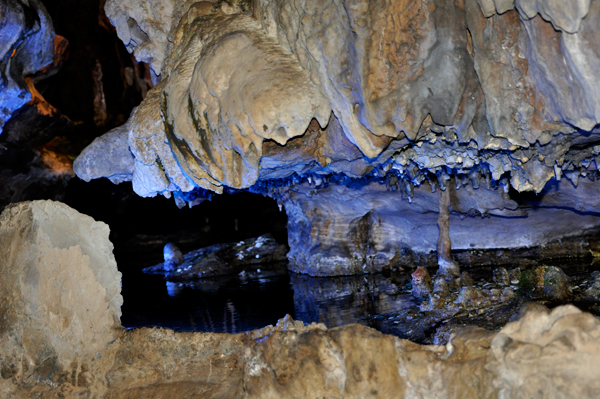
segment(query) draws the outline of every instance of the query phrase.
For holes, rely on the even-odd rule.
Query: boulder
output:
[[[536,276],[537,289],[546,297],[551,299],[564,300],[570,298],[572,295],[572,291],[568,276],[564,272],[562,269],[556,266],[537,266],[534,272]]]
[[[61,203],[49,201],[34,201],[14,204],[7,207],[0,216],[0,342],[3,378],[13,378],[18,381],[55,383],[64,377],[65,370],[72,368],[72,363],[83,362],[89,364],[95,356],[99,356],[116,337],[120,322],[122,300],[120,283],[122,274],[117,270],[107,225],[80,213]]]
[[[180,249],[173,243],[167,243],[164,247],[163,251],[164,259],[164,271],[171,271],[177,266],[181,264],[184,260],[183,255]]]

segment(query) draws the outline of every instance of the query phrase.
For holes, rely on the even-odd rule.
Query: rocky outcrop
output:
[[[164,274],[167,279],[178,281],[191,281],[200,279],[239,274],[243,275],[247,272],[254,271],[257,267],[270,268],[269,264],[285,262],[287,249],[285,245],[278,244],[271,235],[267,234],[259,237],[238,242],[218,244],[192,251],[183,255],[179,253],[182,261],[176,262],[167,260],[167,246],[165,246],[165,262],[143,269],[143,272],[148,273]]]
[[[130,135],[134,155],[148,166],[148,157],[168,165],[170,155],[163,159],[161,147],[169,146],[192,187],[181,187],[179,179],[166,170],[145,188],[156,193],[200,187],[219,192],[222,186],[245,188],[259,181],[271,141],[283,146],[306,168],[316,157],[320,162],[319,172],[325,174],[332,168],[353,174],[352,161],[363,158],[371,168],[385,162],[402,176],[415,166],[422,173],[443,171],[442,166],[458,170],[487,171],[497,181],[508,171],[513,188],[540,192],[550,177],[582,168],[594,159],[593,138],[582,132],[593,132],[600,119],[600,102],[596,101],[598,62],[592,40],[600,8],[587,0],[572,7],[564,3],[470,1],[453,3],[435,1],[334,6],[322,1],[276,3],[167,1],[150,6],[146,3],[109,1],[105,7],[120,36],[139,59],[149,61],[162,82],[136,112]],[[287,143],[305,134],[314,119],[325,131],[312,154]],[[347,147],[333,158],[327,154],[329,145]],[[291,173],[285,163],[270,178]],[[165,120],[150,131],[145,126],[157,123],[160,114]],[[177,186],[169,189],[159,180],[166,178]],[[578,145],[585,141],[585,156]],[[222,59],[245,60],[224,63]]]
[[[350,180],[322,185],[319,189],[307,183],[291,186],[285,193],[283,202],[288,216],[288,237],[290,248],[288,256],[292,270],[313,275],[340,275],[373,272],[400,265],[437,265],[437,261],[429,256],[436,248],[438,237],[437,217],[439,189],[433,193],[429,184],[415,187],[410,198],[400,192],[388,189],[385,179],[358,186]],[[590,243],[582,244],[589,249],[581,252],[573,248],[569,253],[542,247],[568,236],[594,236],[600,225],[594,195],[596,183],[584,180],[576,190],[569,182],[564,181],[557,185],[551,185],[538,197],[520,206],[500,189],[494,190],[481,186],[479,190],[467,185],[451,192],[450,236],[454,250],[465,251],[475,249],[494,250],[540,247],[539,254],[547,258],[589,255]],[[479,264],[489,263],[480,258]],[[459,263],[465,259],[458,256]]]
[[[496,398],[538,395],[547,398],[571,396],[593,398],[600,387],[598,383],[600,320],[571,306],[556,307],[552,312],[541,306],[533,307],[496,334],[478,328],[460,331],[446,346],[421,346],[356,324],[327,330],[322,324],[303,325],[287,316],[276,325],[241,334],[181,333],[155,328],[124,330],[119,325],[120,303],[119,284],[120,276],[115,267],[106,226],[59,203],[37,201],[10,206],[0,216],[0,249],[2,257],[0,292],[0,392],[3,398],[61,397],[136,398],[168,396],[175,399],[199,396],[210,398],[320,397],[324,396],[402,398],[446,397],[451,398]]]

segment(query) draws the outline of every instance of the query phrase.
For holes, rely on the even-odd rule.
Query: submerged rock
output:
[[[174,280],[186,280],[239,274],[245,269],[260,265],[280,263],[286,261],[287,246],[277,243],[271,235],[267,234],[254,239],[249,239],[239,242],[218,244],[192,251],[182,256],[182,261],[178,263],[166,260],[167,256],[165,251],[165,262],[142,270],[146,273],[164,274],[168,278]]]

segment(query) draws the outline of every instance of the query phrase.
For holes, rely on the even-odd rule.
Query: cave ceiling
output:
[[[246,189],[261,181],[338,174],[354,178],[369,177],[384,178],[411,187],[432,180],[443,187],[450,176],[461,176],[478,186],[480,180],[522,191],[542,192],[549,179],[566,177],[576,185],[581,175],[594,177],[600,148],[596,134],[600,116],[598,29],[600,25],[600,4],[590,1],[566,2],[506,1],[334,1],[311,0],[212,2],[154,0],[150,1],[108,1],[105,9],[119,36],[138,60],[149,63],[156,85],[132,115],[126,126],[99,140],[81,155],[75,171],[85,179],[108,177],[133,181],[135,191],[142,196],[190,192],[200,189],[221,193],[224,188]],[[114,169],[92,153],[116,146],[132,150],[122,169]]]

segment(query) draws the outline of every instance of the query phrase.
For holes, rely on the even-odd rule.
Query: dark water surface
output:
[[[411,308],[416,308],[417,304],[410,293],[410,271],[400,272],[393,275],[374,274],[357,276],[318,278],[288,272],[285,264],[256,266],[241,275],[181,282],[171,282],[158,275],[149,275],[141,272],[141,267],[133,267],[134,271],[123,273],[122,293],[124,298],[121,321],[124,327],[159,326],[181,331],[225,332],[236,333],[260,328],[275,323],[287,314],[306,323],[320,322],[329,327],[358,323],[381,329],[381,320],[387,320],[387,316]],[[591,270],[600,270],[600,264],[583,264],[576,262],[563,262],[558,264],[572,279],[587,280]],[[466,268],[476,281],[491,281],[492,267]],[[576,303],[581,307],[595,314],[600,313],[598,304]]]
[[[166,281],[162,276],[145,274],[139,271],[123,276],[122,292],[124,299],[121,321],[124,327],[159,326],[181,331],[227,332],[234,333],[260,328],[270,324],[274,324],[288,313],[294,316],[293,292],[290,287],[288,274],[260,277],[248,277],[243,279],[238,276],[201,280],[189,285],[181,283]]]
[[[415,304],[410,293],[403,292],[387,278],[380,274],[372,275],[326,278],[315,278],[288,272],[285,264],[275,268],[256,268],[241,276],[237,275],[183,282],[171,282],[158,275],[148,275],[139,271],[124,273],[122,288],[124,303],[122,309],[122,325],[128,328],[147,326],[159,326],[182,331],[226,332],[235,333],[260,328],[275,323],[287,314],[306,323],[321,322],[331,327],[354,323],[368,324],[368,316],[399,311]]]

